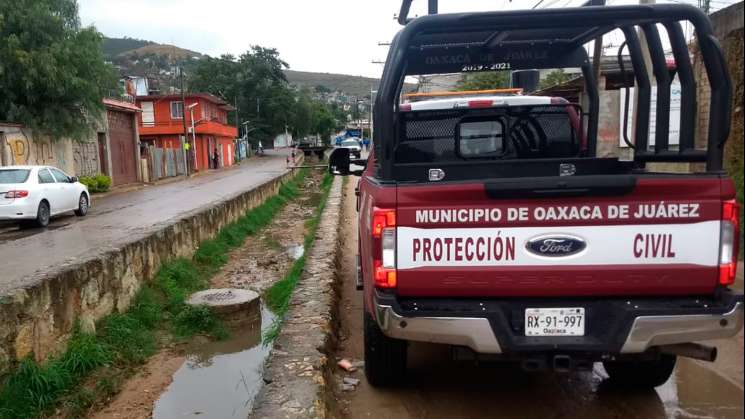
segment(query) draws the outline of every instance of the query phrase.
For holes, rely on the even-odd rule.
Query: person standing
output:
[[[213,155],[213,167],[214,169],[218,169],[219,167],[219,156],[218,149],[215,147]]]

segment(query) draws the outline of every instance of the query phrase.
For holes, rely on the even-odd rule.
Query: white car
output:
[[[17,220],[23,223],[33,223],[42,227],[47,226],[51,217],[66,212],[73,211],[78,216],[85,216],[90,208],[90,195],[87,187],[79,182],[77,178],[69,176],[62,171],[54,167],[44,166],[6,166],[0,168],[0,220]]]
[[[361,154],[362,148],[360,140],[355,137],[351,137],[351,138],[343,140],[340,145],[340,148],[346,148],[350,150],[350,156],[354,158],[360,158]]]

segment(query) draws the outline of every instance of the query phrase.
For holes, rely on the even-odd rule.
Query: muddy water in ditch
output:
[[[276,317],[270,310],[262,306],[260,323],[245,325],[231,331],[231,337],[227,340],[204,343],[197,345],[188,351],[187,360],[173,376],[173,382],[154,404],[153,419],[163,419],[196,417],[205,418],[246,418],[251,409],[253,401],[262,385],[262,368],[271,348],[262,344],[262,334],[274,321]]]

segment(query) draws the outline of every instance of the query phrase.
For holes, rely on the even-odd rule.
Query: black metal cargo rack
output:
[[[514,70],[524,69],[581,68],[588,97],[587,142],[589,159],[596,156],[599,113],[599,95],[591,62],[583,45],[618,28],[624,33],[630,56],[636,85],[636,117],[634,129],[634,161],[642,166],[647,162],[705,162],[707,172],[718,172],[722,170],[723,147],[730,130],[731,82],[720,45],[713,33],[709,18],[699,9],[684,4],[669,4],[614,6],[587,6],[568,8],[445,14],[437,14],[437,0],[429,0],[429,15],[409,20],[408,13],[411,0],[403,0],[399,22],[405,25],[392,42],[374,106],[375,144],[382,179],[392,179],[399,95],[405,77],[409,75],[441,74],[492,68],[496,65]],[[707,149],[697,149],[695,142],[695,121],[697,117],[696,79],[681,24],[684,20],[690,22],[695,29],[696,38],[711,89]],[[672,50],[681,87],[679,150],[669,150],[670,89],[672,78],[668,69],[657,24],[664,26]],[[657,96],[654,147],[649,147],[651,84],[637,28],[644,33],[657,86]]]

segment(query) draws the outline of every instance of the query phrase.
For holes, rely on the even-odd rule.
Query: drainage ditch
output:
[[[231,336],[223,341],[213,341],[205,337],[198,336],[185,343],[175,342],[167,345],[143,367],[141,372],[124,384],[123,389],[106,407],[89,417],[141,418],[206,417],[245,418],[252,409],[255,397],[263,385],[262,375],[264,363],[272,346],[262,344],[262,337],[276,322],[276,315],[262,303],[249,308],[250,304],[247,300],[242,309],[228,308],[226,324]],[[229,254],[228,262],[211,280],[212,292],[201,296],[199,302],[219,307],[221,303],[252,294],[263,295],[265,291],[287,274],[295,261],[305,254],[304,242],[307,226],[322,198],[321,185],[323,173],[310,171],[300,186],[297,198],[290,202],[275,216],[270,225],[248,238],[242,246]],[[160,383],[150,385],[154,380]]]

